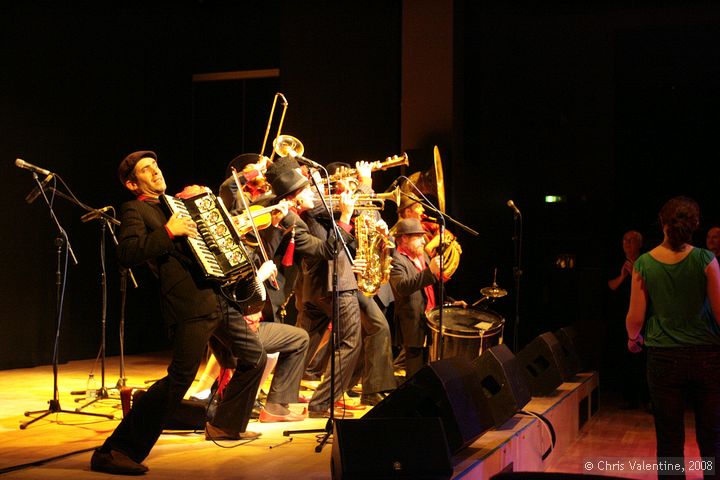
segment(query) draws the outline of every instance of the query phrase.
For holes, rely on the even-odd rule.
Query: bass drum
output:
[[[443,351],[441,356],[439,350],[439,306],[426,313],[428,326],[432,334],[432,343],[430,347],[430,357],[431,361],[457,356],[463,357],[471,361],[477,358],[482,352],[491,347],[502,343],[503,333],[505,321],[503,317],[491,310],[457,306],[444,306],[443,311],[442,325],[443,339]]]

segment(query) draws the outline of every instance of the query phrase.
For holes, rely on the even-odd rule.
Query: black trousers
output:
[[[366,296],[359,292],[357,293],[361,319],[362,353],[356,367],[352,385],[360,381],[362,385],[363,394],[383,392],[395,389],[397,385],[394,375],[393,358],[391,344],[391,336],[388,322],[381,309],[374,298]]]
[[[274,372],[267,399],[267,403],[294,403],[298,401],[300,382],[302,378],[309,339],[307,332],[300,328],[290,325],[269,321],[262,321],[258,327],[257,336],[264,351],[270,354],[279,352],[279,356]],[[226,347],[216,345],[211,339],[211,347],[221,367],[232,369],[236,368],[237,360],[232,352]],[[246,323],[241,313],[230,306],[228,313],[231,323]]]
[[[669,458],[680,459],[684,458],[685,434],[685,408],[688,401],[695,417],[696,438],[701,457],[717,462],[720,457],[720,379],[717,374],[720,364],[720,346],[698,346],[681,348],[648,348],[647,376],[653,408],[658,458]],[[714,473],[704,473],[704,478],[717,478],[718,469],[715,465]],[[685,478],[684,473],[674,476],[664,476],[660,478]]]
[[[245,323],[230,321],[220,307],[210,315],[178,322],[171,330],[173,349],[172,358],[165,377],[153,384],[148,390],[134,405],[102,447],[103,452],[112,449],[122,451],[135,461],[140,462],[146,458],[162,432],[164,424],[172,415],[193,381],[204,356],[206,345],[211,337],[232,350],[240,360],[226,389],[213,421],[214,425],[229,431],[242,432],[247,426],[267,357],[257,336]]]
[[[331,395],[330,380],[331,363],[329,361],[323,379],[318,386],[309,403],[309,411],[321,411],[329,409],[336,399],[341,398],[344,392],[350,387],[353,373],[360,354],[360,314],[356,291],[339,292],[338,298],[339,316],[333,327],[335,353],[335,367],[334,390]],[[315,352],[332,318],[332,297],[328,296],[311,301],[305,301],[299,316],[297,326],[303,328],[308,332],[310,341],[308,352]]]
[[[258,334],[267,353],[280,353],[274,372],[267,398],[267,403],[298,403],[300,382],[302,378],[309,339],[306,331],[295,326],[273,322],[260,322]]]

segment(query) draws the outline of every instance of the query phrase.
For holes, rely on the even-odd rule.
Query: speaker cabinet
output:
[[[566,370],[567,374],[572,377],[578,374],[585,368],[582,360],[578,353],[579,341],[579,337],[577,331],[574,327],[564,327],[557,330],[554,334],[560,344]]]
[[[487,407],[491,413],[495,427],[499,427],[512,417],[530,401],[531,397],[530,391],[517,359],[505,344],[499,344],[486,350],[476,359],[472,362],[476,370],[477,378],[487,402]]]
[[[562,349],[556,337],[549,331],[538,336],[516,355],[531,392],[533,396],[549,395],[567,379],[571,378],[565,371]]]
[[[442,422],[440,418],[364,418],[357,420],[335,420],[334,425],[331,466],[333,480],[398,479],[451,479],[453,472],[448,447],[446,441]]]
[[[433,362],[425,366],[364,415],[362,419],[381,418],[396,418],[439,417],[442,421],[449,449],[454,454],[469,445],[486,431],[494,426],[494,422],[481,387],[474,367],[470,361],[462,357],[453,357]]]

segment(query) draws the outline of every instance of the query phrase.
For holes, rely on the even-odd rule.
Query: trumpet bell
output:
[[[304,147],[300,140],[290,135],[280,135],[273,140],[273,147],[276,154],[282,157],[303,155],[304,151]]]

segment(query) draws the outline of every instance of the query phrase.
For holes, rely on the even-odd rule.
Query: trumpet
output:
[[[390,168],[401,166],[409,166],[409,161],[407,153],[403,152],[401,156],[394,155],[393,157],[388,157],[383,161],[378,160],[370,163],[371,172],[382,170],[386,170]],[[321,179],[320,183],[325,184],[329,182],[332,183],[347,178],[356,178],[357,180],[358,174],[357,169],[353,168],[340,170],[329,176],[329,179]]]
[[[399,186],[392,191],[384,193],[360,194],[355,194],[351,197],[355,200],[355,210],[383,210],[386,201],[392,201],[399,205],[401,194],[401,190]],[[333,210],[336,211],[340,209],[340,201],[341,195],[337,194],[333,194],[324,196],[333,206]]]

